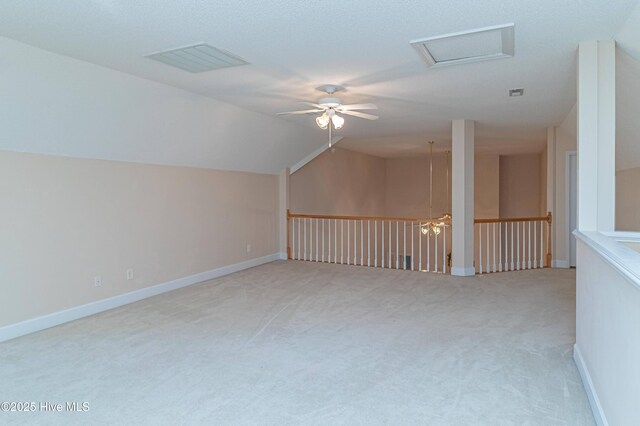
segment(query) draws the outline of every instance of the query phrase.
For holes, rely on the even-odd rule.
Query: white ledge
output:
[[[640,234],[632,233],[619,233],[615,232],[606,234],[593,231],[574,231],[575,236],[595,251],[606,261],[623,275],[636,289],[640,291],[640,253],[624,245],[621,241],[633,241],[640,242]]]

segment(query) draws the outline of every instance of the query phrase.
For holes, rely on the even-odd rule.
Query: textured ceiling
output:
[[[338,83],[348,89],[340,95],[346,103],[375,102],[379,107],[380,120],[372,122],[349,117],[340,135],[345,136],[343,147],[369,152],[384,142],[385,147],[376,155],[395,156],[418,138],[450,139],[450,119],[463,118],[477,120],[478,146],[530,144],[537,147],[546,137],[545,127],[558,124],[576,101],[576,46],[582,40],[613,39],[639,1],[635,0],[598,1],[516,0],[398,0],[391,2],[316,0],[247,1],[144,0],[130,1],[100,0],[67,0],[61,3],[48,0],[3,0],[0,4],[0,35],[48,50],[198,93],[274,117],[277,112],[298,109],[297,100],[315,100],[321,96],[314,88],[325,83]],[[513,22],[515,26],[515,57],[508,59],[432,69],[427,68],[408,42],[413,39]],[[146,59],[141,55],[202,41],[230,51],[250,62],[249,66],[192,74]],[[281,119],[307,125],[310,132],[319,132],[311,117],[294,116]],[[525,97],[508,98],[507,90],[524,86]]]

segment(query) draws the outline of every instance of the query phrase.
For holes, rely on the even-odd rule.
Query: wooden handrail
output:
[[[349,216],[327,215],[292,214],[293,213],[288,212],[288,218],[299,218],[322,219],[352,220],[365,220],[394,221],[419,222],[432,222],[440,220],[440,218],[419,218],[397,217],[375,216]],[[444,221],[448,223],[450,221]]]
[[[532,217],[510,218],[504,218],[482,219],[474,219],[474,223],[499,223],[522,222],[530,222],[545,221],[550,224],[552,221],[552,217],[550,212],[548,215],[543,217]]]

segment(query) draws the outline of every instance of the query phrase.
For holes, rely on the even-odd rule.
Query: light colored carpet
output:
[[[594,425],[578,372],[573,362],[575,274],[572,270],[545,270],[505,273],[464,279],[413,272],[290,261],[278,261],[0,344],[0,400],[64,403],[68,401],[90,402],[89,413],[0,413],[0,423],[89,424],[228,424],[466,425]]]

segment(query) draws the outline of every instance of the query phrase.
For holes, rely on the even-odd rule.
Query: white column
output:
[[[288,243],[287,238],[287,212],[290,206],[289,198],[290,194],[289,184],[290,180],[290,169],[286,167],[279,175],[279,188],[278,211],[278,231],[279,251],[281,259],[287,259],[287,247]]]
[[[615,226],[615,41],[593,41],[579,44],[578,73],[578,229],[582,231],[613,231]]]
[[[452,265],[451,274],[459,276],[475,276],[474,259],[474,155],[475,133],[475,122],[470,120],[452,120]]]

